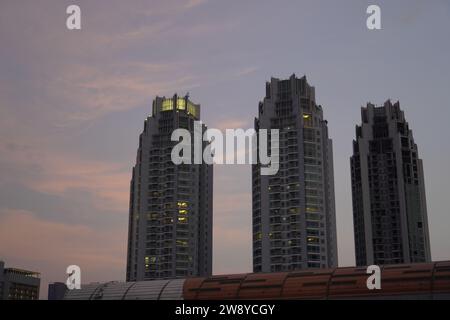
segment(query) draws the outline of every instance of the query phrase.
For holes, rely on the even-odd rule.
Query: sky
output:
[[[48,282],[65,281],[66,266],[73,264],[81,266],[83,282],[125,280],[128,215],[129,182],[144,121],[151,111],[151,102],[157,96],[190,93],[191,100],[201,104],[202,120],[212,128],[252,128],[259,102],[265,95],[265,83],[272,77],[307,76],[308,82],[316,88],[316,101],[322,105],[334,146],[334,157],[339,266],[354,266],[354,251],[349,158],[351,154],[356,124],[360,123],[360,108],[368,102],[381,104],[388,99],[399,100],[412,130],[424,165],[432,256],[433,260],[450,260],[450,216],[447,203],[450,192],[450,131],[447,126],[450,115],[450,3],[446,0],[399,0],[395,1],[331,0],[280,1],[244,0],[127,1],[111,0],[70,1],[54,0],[0,0],[0,258],[7,266],[36,270],[42,273],[41,297],[46,298]],[[222,165],[214,167],[214,274],[251,272],[251,169],[245,165]],[[372,3],[381,7],[382,30],[369,31],[366,26],[366,9]],[[66,28],[66,7],[72,4],[80,5],[82,30],[71,31]]]

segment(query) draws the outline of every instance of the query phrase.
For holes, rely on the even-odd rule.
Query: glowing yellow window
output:
[[[194,105],[190,102],[188,102],[187,109],[188,113],[191,114],[196,117],[197,115],[196,109]]]
[[[303,118],[306,119],[310,119],[311,115],[307,114],[303,114]]]
[[[179,208],[186,208],[188,206],[187,202],[178,202],[177,204]]]
[[[307,242],[312,243],[319,243],[319,239],[316,237],[308,237],[307,240]]]
[[[186,108],[186,103],[185,99],[181,98],[178,98],[177,101],[177,109],[180,110],[185,110]]]
[[[162,103],[162,107],[161,111],[164,111],[173,110],[173,103],[172,99],[164,99]]]
[[[178,217],[178,222],[182,223],[186,223],[187,222],[187,218],[185,217]]]
[[[184,209],[180,209],[182,210],[179,210],[179,214],[185,215],[189,212],[188,211]]]

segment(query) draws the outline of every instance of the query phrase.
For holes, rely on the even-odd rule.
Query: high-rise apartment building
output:
[[[253,201],[253,272],[273,272],[312,268],[337,267],[337,249],[332,144],[328,136],[327,121],[323,119],[323,111],[321,106],[315,103],[315,88],[309,85],[305,77],[299,79],[293,74],[288,80],[281,80],[273,78],[266,85],[266,96],[259,106],[258,116],[255,120],[255,130],[266,129],[279,129],[279,172],[275,175],[261,175],[261,164],[255,164],[252,169]]]
[[[180,97],[174,94],[173,98],[158,97],[153,101],[152,114],[145,120],[144,129],[139,139],[136,163],[133,169],[130,190],[129,231],[127,265],[127,281],[134,281],[154,279],[210,275],[212,271],[212,204],[213,170],[211,165],[203,164],[185,164],[175,165],[171,158],[172,149],[179,141],[171,141],[172,132],[176,129],[183,128],[194,134],[194,121],[200,120],[200,105],[192,103],[188,97]],[[207,126],[201,125],[200,130],[205,131]]]
[[[376,264],[392,264],[422,262],[431,261],[426,202],[422,161],[419,157],[417,146],[399,103],[393,104],[388,100],[383,106],[377,107],[369,103],[361,112],[362,124],[356,127],[356,138],[353,142],[353,155],[351,159],[351,171],[356,261],[357,266]]]

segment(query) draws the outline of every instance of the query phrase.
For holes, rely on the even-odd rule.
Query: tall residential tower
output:
[[[255,130],[266,129],[279,129],[279,172],[275,175],[261,175],[261,165],[253,165],[252,172],[253,196],[253,272],[273,272],[312,268],[337,267],[337,248],[332,147],[332,142],[328,135],[327,121],[323,119],[322,107],[315,102],[315,88],[309,85],[305,77],[299,79],[293,74],[288,80],[281,80],[273,78],[266,85],[266,96],[259,106],[258,116],[255,120]]]
[[[194,121],[200,120],[200,106],[191,102],[188,97],[179,97],[175,94],[172,98],[158,97],[153,101],[152,114],[145,120],[144,129],[139,139],[136,163],[133,169],[130,190],[129,230],[126,281],[136,281],[163,278],[169,278],[210,275],[212,271],[212,203],[213,169],[211,165],[204,164],[185,164],[175,165],[171,158],[172,147],[179,142],[170,140],[174,129],[183,128],[194,134]],[[200,129],[205,132],[206,127],[202,125]],[[193,154],[194,143],[191,145]]]
[[[359,266],[375,264],[392,264],[422,262],[431,261],[430,252],[423,168],[412,133],[398,102],[393,104],[388,100],[383,106],[377,107],[369,103],[366,108],[361,108],[362,125],[356,127],[356,139],[353,143],[353,155],[351,159],[351,170],[354,224],[356,263]]]

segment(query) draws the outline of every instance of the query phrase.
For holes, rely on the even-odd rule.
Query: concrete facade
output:
[[[139,147],[137,153],[136,164],[133,169],[130,190],[129,231],[126,280],[129,281],[209,275],[212,271],[212,203],[213,169],[211,165],[201,164],[187,164],[175,165],[171,159],[172,147],[178,143],[171,140],[172,131],[178,128],[186,128],[192,135],[194,131],[194,121],[200,120],[200,106],[191,102],[188,97],[179,97],[175,94],[172,98],[158,97],[153,101],[152,114],[145,120],[144,129],[139,138]],[[206,126],[202,125],[201,131],[206,131]]]
[[[415,263],[431,261],[424,177],[422,161],[419,157],[417,146],[414,141],[412,132],[398,102],[394,104],[388,101],[382,106],[378,107],[369,103],[361,110],[362,124],[356,127],[356,138],[353,142],[353,155],[350,160],[351,168],[356,265]]]
[[[337,250],[332,141],[328,136],[327,121],[323,119],[323,108],[315,103],[315,88],[309,85],[305,77],[299,78],[292,75],[288,80],[281,80],[273,78],[266,85],[266,96],[259,105],[258,116],[255,120],[255,130],[266,129],[279,129],[279,172],[275,175],[269,176],[261,175],[261,165],[253,165],[252,170],[253,199],[252,203],[253,219],[253,272],[277,272],[313,268],[327,268],[336,267],[338,263]]]

